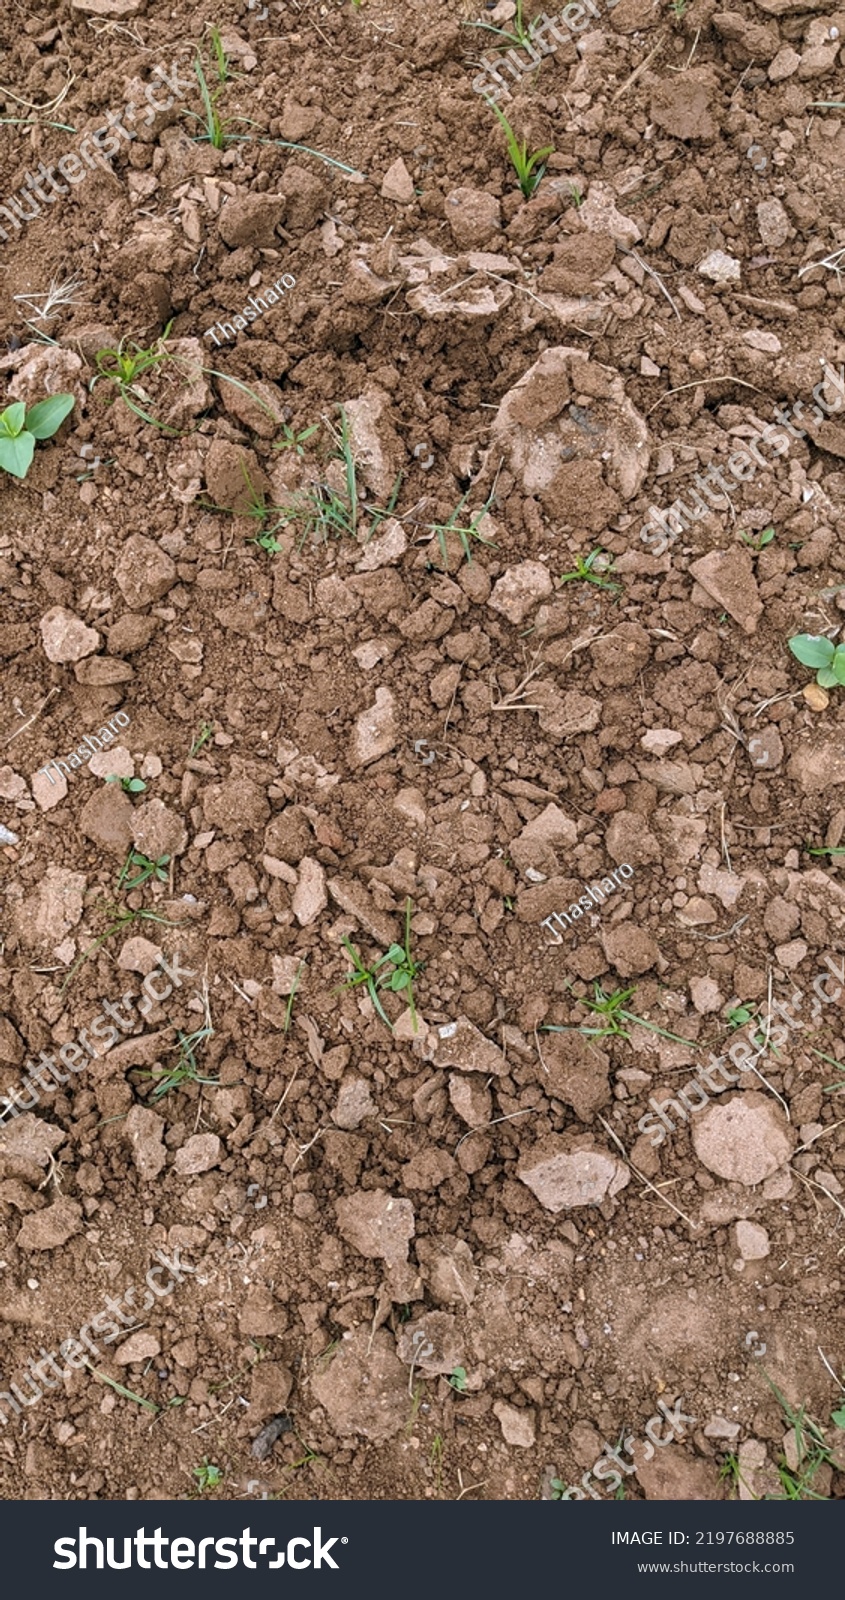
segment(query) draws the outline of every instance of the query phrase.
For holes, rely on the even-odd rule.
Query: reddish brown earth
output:
[[[0,481],[2,824],[0,1092],[20,1083],[25,1061],[74,1040],[106,1002],[136,996],[161,950],[194,971],[124,1042],[76,1074],[0,1137],[0,1390],[175,1248],[195,1270],[122,1338],[0,1429],[0,1492],[10,1499],[187,1496],[204,1458],[221,1468],[220,1497],[532,1498],[578,1480],[621,1437],[637,1442],[626,1497],[721,1499],[738,1454],[747,1494],[774,1491],[787,1423],[762,1373],[827,1429],[834,1455],[812,1484],[824,1498],[844,1494],[830,1411],[840,1402],[844,1149],[834,1064],[845,1049],[845,995],[812,1015],[813,980],[844,948],[840,857],[806,854],[845,835],[845,709],[838,689],[810,705],[788,636],[834,629],[844,608],[842,424],[822,423],[657,557],[638,538],[651,506],[667,508],[701,472],[845,361],[842,281],[820,261],[842,245],[844,127],[837,64],[845,13],[806,2],[693,0],[681,17],[651,0],[625,0],[516,87],[505,108],[521,136],[554,150],[535,196],[522,198],[496,121],[470,85],[493,38],[461,26],[481,13],[420,4],[195,6],[175,20],[161,0],[64,0],[3,15],[3,194],[142,94],[154,63],[177,67],[186,91],[87,180],[2,243],[2,404],[71,389],[78,405],[23,481]],[[730,1004],[760,1004],[799,995],[805,1025],[656,1147],[637,1122],[731,1043]],[[280,535],[276,554],[251,544],[243,474],[275,506],[319,482],[347,492],[331,439],[345,408],[358,465],[358,538]],[[339,989],[350,967],[342,937],[373,962],[401,937],[409,898],[418,1033],[403,995],[379,991],[393,1034],[360,987]],[[239,143],[199,144],[193,55],[217,22],[236,71],[218,103]],[[152,347],[168,326],[169,361],[143,376],[145,422],[96,376],[96,352],[125,340]],[[75,768],[63,786],[36,774],[122,710],[121,752]],[[539,924],[625,862],[634,876],[555,945]],[[603,1039],[543,1028],[588,1027],[596,982],[649,1023]],[[297,280],[281,301],[218,350],[204,334],[287,273]],[[642,1440],[660,1401],[692,1418],[675,1444],[647,1459]],[[198,1080],[149,1096],[207,1015],[214,1032],[196,1050]],[[163,881],[116,889],[129,846],[169,860]],[[599,545],[615,559],[611,589],[560,578]],[[74,302],[40,323],[24,300],[74,276]],[[494,494],[470,552],[432,527],[472,520]],[[739,277],[717,285],[697,268],[715,250],[739,263]],[[757,554],[739,537],[772,526],[776,538]],[[131,797],[104,780],[112,771],[147,784]],[[283,450],[283,427],[320,430]],[[121,908],[163,917],[114,923]]]

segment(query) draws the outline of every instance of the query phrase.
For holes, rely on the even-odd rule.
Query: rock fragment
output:
[[[795,1135],[776,1102],[759,1092],[752,1091],[735,1095],[729,1102],[713,1103],[692,1121],[692,1141],[697,1156],[709,1171],[726,1180],[753,1187],[770,1177],[787,1163],[794,1147]]]
[[[409,1242],[415,1231],[414,1212],[410,1200],[392,1196],[382,1189],[355,1192],[335,1202],[339,1230],[343,1238],[363,1256],[384,1261],[390,1266],[405,1263],[408,1258]]]
[[[567,1209],[599,1204],[620,1192],[630,1181],[630,1173],[627,1167],[615,1158],[596,1148],[587,1147],[571,1150],[561,1139],[553,1137],[538,1145],[521,1158],[516,1175],[533,1193],[543,1207],[554,1213]]]
[[[353,767],[357,769],[366,766],[379,759],[394,748],[398,740],[395,699],[391,691],[384,687],[378,687],[375,692],[375,704],[360,713],[356,720],[351,742],[350,761]]]
[[[77,662],[90,655],[98,649],[102,641],[95,629],[89,627],[71,612],[60,606],[54,606],[44,613],[39,623],[44,653],[50,661],[57,664]]]

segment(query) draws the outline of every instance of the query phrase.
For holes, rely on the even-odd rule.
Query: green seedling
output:
[[[744,1026],[751,1021],[755,1013],[753,1009],[744,1004],[732,1008],[726,1013],[729,1024],[733,1029],[740,1028]]]
[[[202,726],[197,736],[192,743],[189,753],[188,759],[192,759],[214,734],[214,723],[207,723]]]
[[[753,550],[758,553],[775,539],[775,530],[773,526],[770,526],[755,537],[745,532],[740,531],[740,538]]]
[[[121,1384],[104,1373],[94,1368],[90,1361],[86,1359],[85,1364],[95,1377],[99,1379],[111,1388],[122,1397],[133,1401],[157,1416],[162,1408],[155,1402],[139,1395]]]
[[[108,775],[105,781],[108,783],[118,783],[124,792],[131,794],[141,793],[146,791],[147,786],[145,782],[138,778],[133,778],[121,777],[114,775]]]
[[[142,909],[135,910],[109,905],[106,909],[118,913],[114,922],[101,934],[93,942],[75,961],[59,991],[61,997],[78,970],[112,935],[122,930],[136,920],[147,920],[167,926],[177,926],[177,924],[151,911]]]
[[[472,561],[471,540],[483,545],[495,547],[495,541],[488,538],[479,531],[480,525],[494,501],[498,476],[498,472],[487,500],[482,507],[471,519],[467,525],[461,521],[462,512],[473,490],[467,490],[446,523],[428,524],[429,531],[437,537],[444,563],[448,565],[447,535],[454,534],[458,539],[468,562]]]
[[[583,196],[582,192],[578,186],[570,182],[569,187],[573,203],[576,209],[580,209],[583,204]]]
[[[671,0],[670,8],[675,16],[676,20],[681,20],[685,14],[687,9],[687,0]]]
[[[354,988],[365,985],[376,1012],[392,1031],[392,1026],[381,1004],[378,991],[386,989],[394,993],[407,993],[414,1034],[418,1031],[413,988],[413,983],[424,963],[415,963],[410,954],[410,924],[412,904],[410,898],[406,901],[404,943],[391,945],[388,951],[375,962],[372,968],[366,967],[357,951],[346,936],[341,941],[352,961],[354,970],[348,974],[341,988]],[[391,967],[391,971],[378,972],[387,964]]]
[[[24,402],[17,401],[7,407],[0,415],[0,469],[19,479],[25,479],[32,462],[36,442],[48,439],[54,435],[75,405],[75,397],[69,394],[57,394],[38,403],[27,412]]]
[[[116,887],[118,892],[124,887],[127,892],[141,886],[152,878],[167,883],[169,875],[167,869],[171,859],[170,854],[165,854],[154,860],[135,850],[130,850]],[[127,875],[132,866],[138,869],[138,875],[129,882]]]
[[[832,856],[845,855],[845,847],[841,846],[837,847],[813,847],[807,844],[805,847],[807,853],[812,856]]]
[[[205,1026],[187,1035],[177,1029],[177,1043],[171,1051],[178,1051],[178,1059],[175,1066],[164,1071],[160,1069],[136,1069],[141,1078],[153,1080],[154,1086],[147,1098],[148,1104],[157,1104],[165,1095],[190,1083],[215,1087],[220,1086],[220,1080],[203,1077],[200,1073],[195,1051],[214,1034],[207,996],[205,992]]]
[[[608,557],[601,547],[597,547],[585,558],[575,556],[575,569],[562,575],[559,580],[561,585],[573,581],[584,581],[618,594],[621,588],[619,584],[608,580],[604,575],[613,569],[613,557]],[[598,562],[599,556],[604,558],[602,562]]]
[[[197,1481],[197,1493],[201,1495],[220,1486],[223,1476],[223,1470],[216,1465],[209,1462],[205,1457],[201,1465],[192,1469],[192,1475]]]
[[[301,446],[319,430],[319,424],[314,424],[297,433],[287,424],[283,424],[283,438],[274,442],[271,448],[278,450],[293,449],[298,457],[304,457],[305,451]]]
[[[142,347],[133,341],[121,340],[117,348],[105,348],[97,352],[95,359],[96,373],[89,386],[90,393],[100,381],[105,380],[113,385],[118,395],[134,414],[170,436],[178,436],[178,430],[172,429],[151,415],[138,404],[139,399],[146,405],[150,405],[150,398],[138,381],[145,373],[173,359],[165,347],[172,323],[172,319],[167,324],[160,338],[151,347]]]
[[[467,1373],[465,1368],[461,1366],[456,1366],[453,1370],[448,1379],[448,1383],[456,1392],[461,1393],[465,1392],[467,1385]]]
[[[285,1034],[289,1031],[292,1015],[293,1006],[298,988],[300,984],[302,974],[306,966],[306,961],[302,960],[299,964],[287,1002],[282,1029]]]
[[[499,28],[491,23],[482,22],[476,23],[466,23],[465,26],[476,28],[494,33],[508,44],[523,47],[531,41],[531,26],[526,27],[523,18],[523,0],[517,0],[517,8],[511,30]]]
[[[600,983],[594,983],[594,1000],[581,998],[580,1003],[595,1014],[603,1018],[605,1026],[598,1029],[580,1026],[541,1025],[540,1032],[578,1031],[586,1037],[604,1038],[618,1035],[629,1041],[630,1035],[620,1023],[636,1024],[665,1038],[686,1044],[694,1048],[703,1048],[699,1042],[686,1039],[656,1025],[625,1008],[625,1003],[635,991],[635,986],[606,996]]]
[[[775,1395],[793,1434],[796,1460],[795,1467],[790,1466],[786,1458],[782,1456],[778,1463],[778,1474],[783,1492],[779,1495],[765,1495],[766,1500],[823,1500],[829,1497],[818,1493],[811,1487],[819,1469],[824,1464],[837,1465],[820,1425],[807,1415],[806,1406],[793,1408],[765,1371],[761,1374]]]
[[[545,163],[546,158],[553,153],[553,146],[545,147],[529,155],[527,142],[518,140],[510,122],[495,102],[486,97],[486,102],[497,118],[505,133],[508,153],[517,176],[523,196],[527,199],[534,194],[545,172],[545,164],[538,167],[538,163]]]
[[[229,59],[223,46],[220,30],[216,25],[209,25],[208,30],[217,73],[218,81],[221,86],[227,82],[231,77],[236,76],[231,72]]]
[[[825,636],[816,636],[808,634],[801,634],[791,637],[788,641],[790,651],[805,666],[818,669],[816,673],[816,682],[825,689],[845,684],[845,644],[835,646],[831,640]]]
[[[204,125],[205,132],[199,136],[198,142],[209,142],[214,150],[222,151],[232,142],[248,140],[250,136],[239,136],[228,132],[233,123],[239,123],[256,126],[255,122],[241,116],[222,118],[217,108],[217,104],[225,82],[225,78],[213,92],[208,87],[201,58],[198,53],[194,62],[194,69],[199,85],[203,105],[204,117],[188,109],[187,115]]]

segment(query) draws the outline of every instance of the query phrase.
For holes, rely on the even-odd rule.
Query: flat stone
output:
[[[449,1098],[455,1112],[468,1127],[476,1129],[488,1123],[492,1116],[492,1097],[482,1078],[471,1075],[461,1075],[453,1073],[449,1079]]]
[[[351,1078],[342,1082],[335,1108],[332,1114],[333,1120],[339,1128],[350,1131],[356,1129],[366,1118],[376,1114],[378,1108],[372,1098],[369,1082],[362,1078]]]
[[[397,1354],[409,1366],[413,1363],[414,1371],[426,1376],[448,1375],[465,1362],[465,1346],[456,1317],[445,1311],[434,1311],[426,1314],[402,1325],[397,1342]]]
[[[739,260],[720,250],[713,250],[698,265],[697,270],[700,276],[705,277],[716,283],[725,283],[739,281],[741,277],[741,266]]]
[[[375,704],[360,713],[356,719],[350,747],[350,763],[356,769],[366,766],[379,759],[393,749],[398,741],[395,699],[391,691],[380,686],[375,692]]]
[[[114,1358],[118,1364],[126,1366],[153,1359],[161,1353],[161,1344],[159,1339],[152,1331],[144,1329],[131,1334],[115,1351]]]
[[[704,1109],[692,1123],[692,1141],[696,1154],[706,1168],[721,1178],[750,1187],[760,1184],[785,1165],[795,1145],[795,1135],[776,1102],[768,1096],[754,1091],[735,1095],[728,1103],[717,1102]]]
[[[383,1443],[401,1432],[408,1419],[410,1404],[408,1389],[408,1369],[397,1357],[393,1337],[381,1328],[374,1335],[369,1326],[361,1326],[345,1334],[326,1368],[314,1370],[311,1380],[311,1391],[317,1403],[324,1407],[335,1433],[341,1438],[359,1434],[376,1444]]]
[[[553,586],[551,577],[546,567],[539,562],[527,561],[507,570],[496,583],[487,603],[490,609],[502,614],[513,624],[519,624],[538,603],[552,594]]]
[[[176,564],[157,543],[139,534],[132,534],[123,542],[114,570],[114,578],[129,609],[142,609],[163,597],[177,580]]]
[[[339,1231],[344,1239],[364,1257],[384,1260],[389,1266],[407,1262],[409,1242],[415,1231],[414,1210],[409,1200],[389,1195],[385,1190],[377,1189],[357,1192],[342,1198],[335,1203]]]
[[[759,231],[762,244],[767,249],[776,249],[786,243],[794,231],[782,203],[776,197],[759,202],[756,209]]]
[[[569,1149],[558,1139],[552,1137],[521,1158],[516,1175],[533,1193],[543,1207],[554,1213],[566,1209],[600,1204],[620,1192],[630,1181],[630,1170],[614,1157],[594,1148]]]
[[[157,1177],[166,1164],[167,1155],[162,1141],[166,1122],[151,1110],[135,1104],[130,1110],[123,1125],[124,1133],[130,1144],[133,1161],[142,1179],[149,1182]]]
[[[219,1165],[223,1149],[220,1138],[214,1134],[207,1133],[192,1135],[177,1152],[173,1164],[173,1171],[181,1175],[192,1175],[206,1172]]]
[[[433,1062],[436,1067],[450,1067],[463,1072],[502,1076],[508,1072],[507,1061],[501,1050],[481,1033],[469,1019],[462,1015],[454,1021],[430,1029],[423,1050],[424,1059]]]
[[[298,880],[292,899],[292,907],[300,926],[306,926],[315,920],[325,908],[328,902],[325,870],[317,860],[305,855],[299,863]]]
[[[745,1220],[740,1220],[735,1225],[734,1233],[736,1245],[743,1260],[748,1261],[765,1259],[770,1253],[771,1249],[768,1234],[765,1228]]]
[[[75,663],[90,655],[98,649],[102,641],[100,635],[72,613],[61,606],[54,606],[44,613],[39,624],[44,652],[49,661],[58,664]]]
[[[410,204],[414,199],[414,185],[413,180],[402,158],[397,157],[386,172],[380,190],[381,198],[400,204]]]
[[[82,1208],[76,1201],[62,1197],[46,1208],[26,1215],[15,1242],[19,1249],[27,1251],[50,1250],[63,1246],[71,1237],[82,1232]]]
[[[640,740],[643,749],[660,757],[664,756],[673,746],[682,741],[683,735],[670,729],[651,729]]]
[[[502,1401],[495,1401],[492,1409],[499,1421],[504,1440],[508,1445],[521,1448],[532,1448],[536,1441],[535,1412],[529,1408],[517,1408]]]
[[[714,550],[690,564],[690,572],[700,586],[720,608],[725,610],[749,635],[755,633],[763,608],[759,595],[751,557],[747,549],[733,548],[725,552]]]

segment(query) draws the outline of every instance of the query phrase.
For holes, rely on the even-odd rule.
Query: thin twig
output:
[[[641,268],[655,280],[674,312],[678,320],[682,322],[682,317],[674,300],[657,272],[637,255],[635,251],[629,249],[619,243],[618,247],[635,260]]]
[[[472,1136],[474,1133],[495,1125],[501,1123],[509,1121],[538,1109],[536,1105],[508,1115],[495,1118],[488,1122],[471,1129],[461,1138],[455,1148],[455,1154],[465,1140]]]
[[[694,1222],[682,1211],[664,1196],[660,1192],[632,1163],[621,1141],[605,1119],[599,1114],[598,1119],[602,1124],[621,1152],[628,1167],[640,1180],[646,1188],[652,1191],[660,1201],[664,1203],[685,1221],[695,1232],[702,1224]]]
[[[60,690],[58,686],[54,686],[48,693],[46,697],[24,724],[13,733],[4,743],[3,749],[32,724],[42,712],[53,696],[59,694]]]
[[[647,416],[673,394],[689,389],[716,383],[729,381],[750,389],[757,393],[764,392],[755,386],[730,374],[726,374],[708,379],[702,378],[666,391],[662,397],[644,414]]]
[[[616,93],[611,101],[612,105],[638,80],[665,42],[667,36],[663,35],[650,53],[640,64]]]

